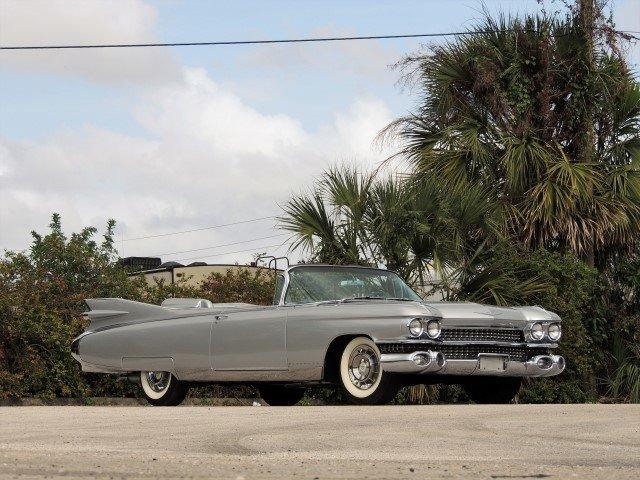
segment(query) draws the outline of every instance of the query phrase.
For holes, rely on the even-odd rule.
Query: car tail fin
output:
[[[135,323],[138,321],[155,319],[170,318],[171,316],[167,309],[159,306],[117,298],[98,298],[85,300],[89,310],[83,314],[90,320],[89,330],[93,330],[104,327],[124,323]]]

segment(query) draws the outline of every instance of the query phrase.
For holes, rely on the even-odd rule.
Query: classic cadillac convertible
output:
[[[118,299],[88,299],[90,326],[72,342],[71,353],[81,364],[83,371],[122,374],[140,383],[145,397],[152,405],[177,405],[185,398],[189,386],[199,382],[249,383],[257,386],[263,399],[270,405],[293,405],[302,398],[305,388],[315,385],[332,385],[341,389],[346,399],[355,404],[383,404],[392,400],[402,385],[424,383],[461,383],[473,401],[480,403],[507,403],[517,394],[523,377],[543,377],[557,375],[565,368],[565,358],[551,353],[561,336],[560,317],[539,307],[502,308],[471,303],[443,302],[425,302],[395,273],[381,269],[307,264],[294,266],[277,275],[273,305],[216,304],[200,299],[169,299],[159,306]]]

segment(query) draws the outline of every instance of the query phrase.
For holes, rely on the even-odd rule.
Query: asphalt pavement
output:
[[[360,479],[413,478],[417,479],[456,478],[504,479],[561,478],[640,478],[640,405],[444,405],[440,406],[336,407],[170,407],[0,407],[0,478],[224,478],[231,479],[278,478],[318,479],[349,478]]]

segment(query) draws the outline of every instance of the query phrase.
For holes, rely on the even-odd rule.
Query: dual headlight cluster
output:
[[[435,319],[430,319],[414,318],[409,322],[407,326],[410,334],[413,337],[420,338],[425,332],[428,338],[434,339],[440,336],[441,330],[441,325],[439,320]]]
[[[530,330],[530,335],[531,339],[538,341],[546,337],[550,340],[555,342],[559,340],[562,334],[561,327],[559,323],[546,323],[536,322],[531,325]]]

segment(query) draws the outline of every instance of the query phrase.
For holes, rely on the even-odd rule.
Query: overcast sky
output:
[[[118,247],[123,255],[162,255],[164,260],[246,263],[255,252],[285,253],[286,247],[272,247],[285,241],[272,219],[180,235],[119,242],[132,238],[198,228],[280,214],[280,206],[290,195],[312,187],[314,178],[327,167],[344,161],[373,169],[390,151],[381,151],[372,144],[377,132],[394,118],[410,111],[413,96],[397,87],[398,72],[388,67],[405,54],[419,49],[421,40],[383,40],[320,44],[45,51],[0,52],[0,250],[27,248],[31,229],[44,232],[53,212],[61,213],[66,231],[71,232],[89,224],[102,229],[109,217],[117,220]],[[162,1],[122,0],[106,1],[0,0],[0,41],[1,45],[168,42],[259,39],[337,35],[371,35],[456,31],[468,27],[484,5],[477,0],[391,1]],[[640,0],[615,0],[614,13],[619,29],[640,30]],[[537,0],[485,1],[488,10],[518,13],[540,10]],[[174,253],[252,240],[256,241],[190,252]],[[640,63],[637,45],[630,53],[635,66]]]

